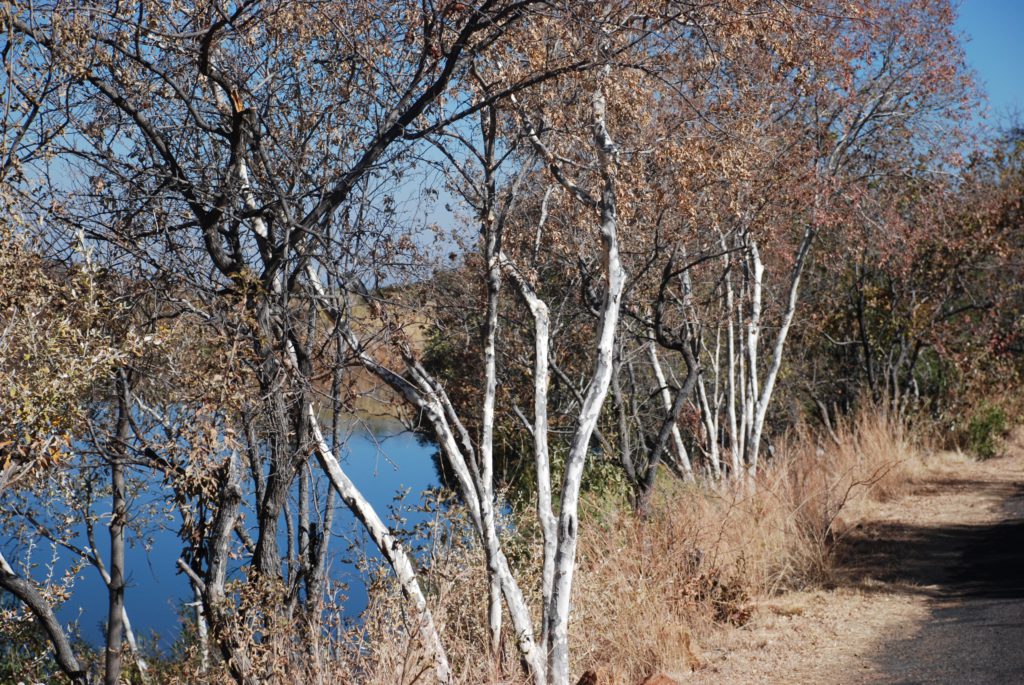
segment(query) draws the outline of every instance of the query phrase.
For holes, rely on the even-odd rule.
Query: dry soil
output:
[[[888,683],[999,684],[1024,683],[1024,434],[1018,433],[1004,457],[979,463],[951,453],[935,456],[910,495],[893,501],[874,504],[848,523],[838,543],[836,576],[832,587],[814,592],[792,593],[766,600],[757,607],[753,620],[742,628],[726,631],[702,650],[706,666],[681,681],[722,685],[757,683]]]

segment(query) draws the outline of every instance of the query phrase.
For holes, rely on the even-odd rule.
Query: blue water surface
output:
[[[424,492],[439,485],[434,460],[436,447],[411,433],[389,429],[352,429],[339,452],[345,471],[388,524],[407,532],[430,515],[416,510]],[[189,582],[175,567],[183,546],[177,534],[180,516],[145,529],[143,539],[131,533],[126,550],[127,587],[124,600],[134,631],[146,647],[167,653],[180,633],[183,621],[193,621],[194,612],[183,604],[194,600]],[[328,553],[328,576],[347,585],[344,615],[353,619],[367,606],[365,579],[355,564],[359,549],[376,559],[375,551],[362,527],[337,497]],[[82,639],[94,645],[102,644],[108,609],[108,592],[97,570],[88,564],[82,568],[70,597],[56,612],[64,626],[74,626]],[[32,551],[32,575],[38,582],[51,573],[58,578],[76,561],[75,555],[63,549],[52,550],[48,542],[38,538]],[[165,511],[174,511],[166,504],[172,492],[154,475],[147,485],[130,492],[130,510],[137,513],[150,503]],[[105,516],[96,529],[95,543],[105,561],[109,555],[109,534],[104,524],[110,511],[109,497],[96,500],[93,511]],[[329,483],[313,460],[311,464],[319,500],[323,501]],[[3,548],[14,566],[25,556],[25,547],[9,541]],[[35,502],[50,518],[59,514],[56,503]],[[71,542],[82,549],[89,545],[84,527]],[[286,549],[286,527],[282,517],[279,544],[283,556]],[[246,521],[255,521],[251,507],[246,510]],[[255,539],[255,524],[250,527]],[[290,505],[295,514],[295,500]]]

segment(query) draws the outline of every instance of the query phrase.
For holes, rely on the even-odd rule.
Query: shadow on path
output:
[[[875,660],[878,670],[886,676],[881,682],[911,685],[919,683],[980,684],[1024,683],[1024,484],[950,481],[936,484],[937,494],[968,488],[1003,501],[1004,519],[996,524],[915,526],[887,523],[872,524],[852,530],[840,545],[839,556],[844,575],[841,582],[869,591],[922,593],[929,597],[930,616],[912,637],[895,637],[878,645]]]
[[[916,526],[899,523],[877,523],[858,527],[844,536],[838,551],[839,565],[843,569],[842,582],[869,591],[881,582],[887,585],[886,592],[903,587],[910,592],[930,594],[939,597],[959,597],[1024,598],[1024,484],[964,483],[957,481],[943,484],[973,488],[980,493],[1003,499],[1007,517],[998,524],[968,525]]]

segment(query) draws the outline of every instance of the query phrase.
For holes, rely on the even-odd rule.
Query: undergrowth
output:
[[[832,558],[842,513],[905,493],[922,463],[913,439],[899,422],[879,413],[866,412],[836,427],[833,435],[824,438],[805,426],[792,430],[776,447],[774,460],[763,466],[755,481],[695,486],[663,476],[648,516],[639,519],[622,500],[594,495],[585,501],[571,622],[572,672],[601,668],[608,683],[635,684],[654,671],[681,672],[700,665],[698,645],[712,641],[719,626],[748,622],[757,601],[784,590],[817,586],[832,579]],[[324,623],[315,629],[296,616],[286,621],[252,611],[236,624],[242,639],[246,632],[261,634],[261,647],[249,651],[251,660],[260,667],[260,683],[309,683],[356,682],[371,685],[408,685],[430,681],[432,665],[415,638],[415,630],[400,593],[388,573],[380,569],[373,578],[370,603],[359,626]],[[438,508],[448,513],[433,520],[429,547],[420,551],[422,578],[459,683],[527,683],[517,657],[512,628],[506,624],[500,653],[489,653],[486,610],[489,592],[482,554],[463,514],[455,507]],[[537,615],[539,566],[535,534],[528,524],[520,524],[516,533],[504,526],[509,557]],[[193,672],[170,678],[179,682],[227,682],[224,672],[216,664],[202,677]],[[306,658],[285,663],[282,655],[295,653],[299,643]],[[258,596],[242,605],[259,607]],[[195,657],[185,663],[195,669]]]
[[[1010,431],[1009,419],[1005,410],[999,405],[986,404],[980,407],[971,418],[965,430],[965,440],[967,449],[981,459],[988,459],[996,457],[1000,450],[1002,441]]]

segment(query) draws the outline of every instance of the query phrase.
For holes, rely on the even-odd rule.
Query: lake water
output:
[[[341,453],[345,470],[382,517],[391,523],[391,510],[398,492],[407,493],[401,513],[407,530],[421,522],[428,515],[409,509],[421,501],[421,493],[438,485],[438,477],[433,457],[436,447],[407,432],[385,432],[354,431],[348,437]],[[171,646],[179,633],[183,620],[191,620],[192,610],[183,611],[183,603],[192,601],[193,597],[187,578],[177,572],[176,563],[183,546],[176,533],[180,518],[166,522],[166,528],[150,530],[153,544],[147,552],[140,540],[130,538],[126,554],[126,608],[138,638],[165,651]],[[354,618],[366,607],[364,580],[353,564],[352,548],[374,551],[362,528],[337,497],[329,547],[328,564],[330,577],[349,585],[344,615]],[[71,597],[58,611],[58,617],[64,625],[76,624],[82,638],[95,645],[102,644],[109,595],[97,569],[87,565],[82,569]],[[146,492],[130,493],[130,510],[137,511],[148,502],[158,504],[169,496],[157,479]],[[51,558],[49,543],[39,540],[32,559],[39,565],[31,572],[37,580],[46,576]],[[109,555],[109,534],[104,526],[96,529],[96,543],[104,559]],[[73,563],[73,554],[60,549],[54,568],[58,576]],[[312,466],[320,494],[326,492],[327,481],[313,461]],[[9,560],[15,566],[24,550],[4,545]],[[107,515],[111,507],[107,498],[97,502],[93,510]],[[84,530],[74,544],[83,548],[88,545]],[[285,524],[281,520],[281,551],[285,553]],[[253,514],[250,508],[246,518],[252,522]]]

